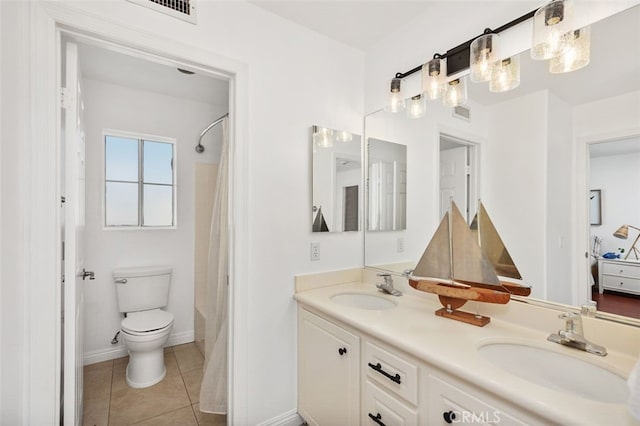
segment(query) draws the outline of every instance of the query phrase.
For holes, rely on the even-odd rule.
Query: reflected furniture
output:
[[[598,261],[598,290],[601,295],[606,290],[612,290],[614,291],[640,295],[640,261],[617,259],[610,259],[600,258]]]

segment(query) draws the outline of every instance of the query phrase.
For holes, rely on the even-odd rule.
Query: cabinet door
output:
[[[299,310],[298,346],[298,409],[303,418],[311,425],[329,426],[334,425],[359,425],[359,337],[348,332],[340,327],[304,310]]]

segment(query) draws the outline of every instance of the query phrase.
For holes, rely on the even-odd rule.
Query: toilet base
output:
[[[126,381],[129,386],[133,388],[142,388],[149,387],[158,383],[166,377],[166,368],[164,362],[164,351],[162,347],[157,350],[141,353],[137,353],[129,351],[129,362],[126,369]]]

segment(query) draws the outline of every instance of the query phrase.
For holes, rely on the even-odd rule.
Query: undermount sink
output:
[[[331,300],[336,303],[345,306],[369,310],[384,310],[392,308],[396,306],[396,303],[392,301],[382,297],[365,293],[342,293],[331,296]]]
[[[558,352],[522,343],[501,342],[484,344],[478,348],[479,353],[492,363],[512,374],[536,384],[562,392],[568,392],[592,400],[611,403],[626,403],[629,395],[629,391],[625,379],[601,366]]]

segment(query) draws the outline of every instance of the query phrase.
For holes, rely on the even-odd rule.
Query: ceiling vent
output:
[[[452,113],[453,117],[461,119],[466,121],[470,121],[470,110],[468,107],[462,106],[457,106],[453,108],[453,112]]]
[[[191,23],[196,25],[196,0],[127,0],[129,1],[149,8],[154,10],[171,16]]]

